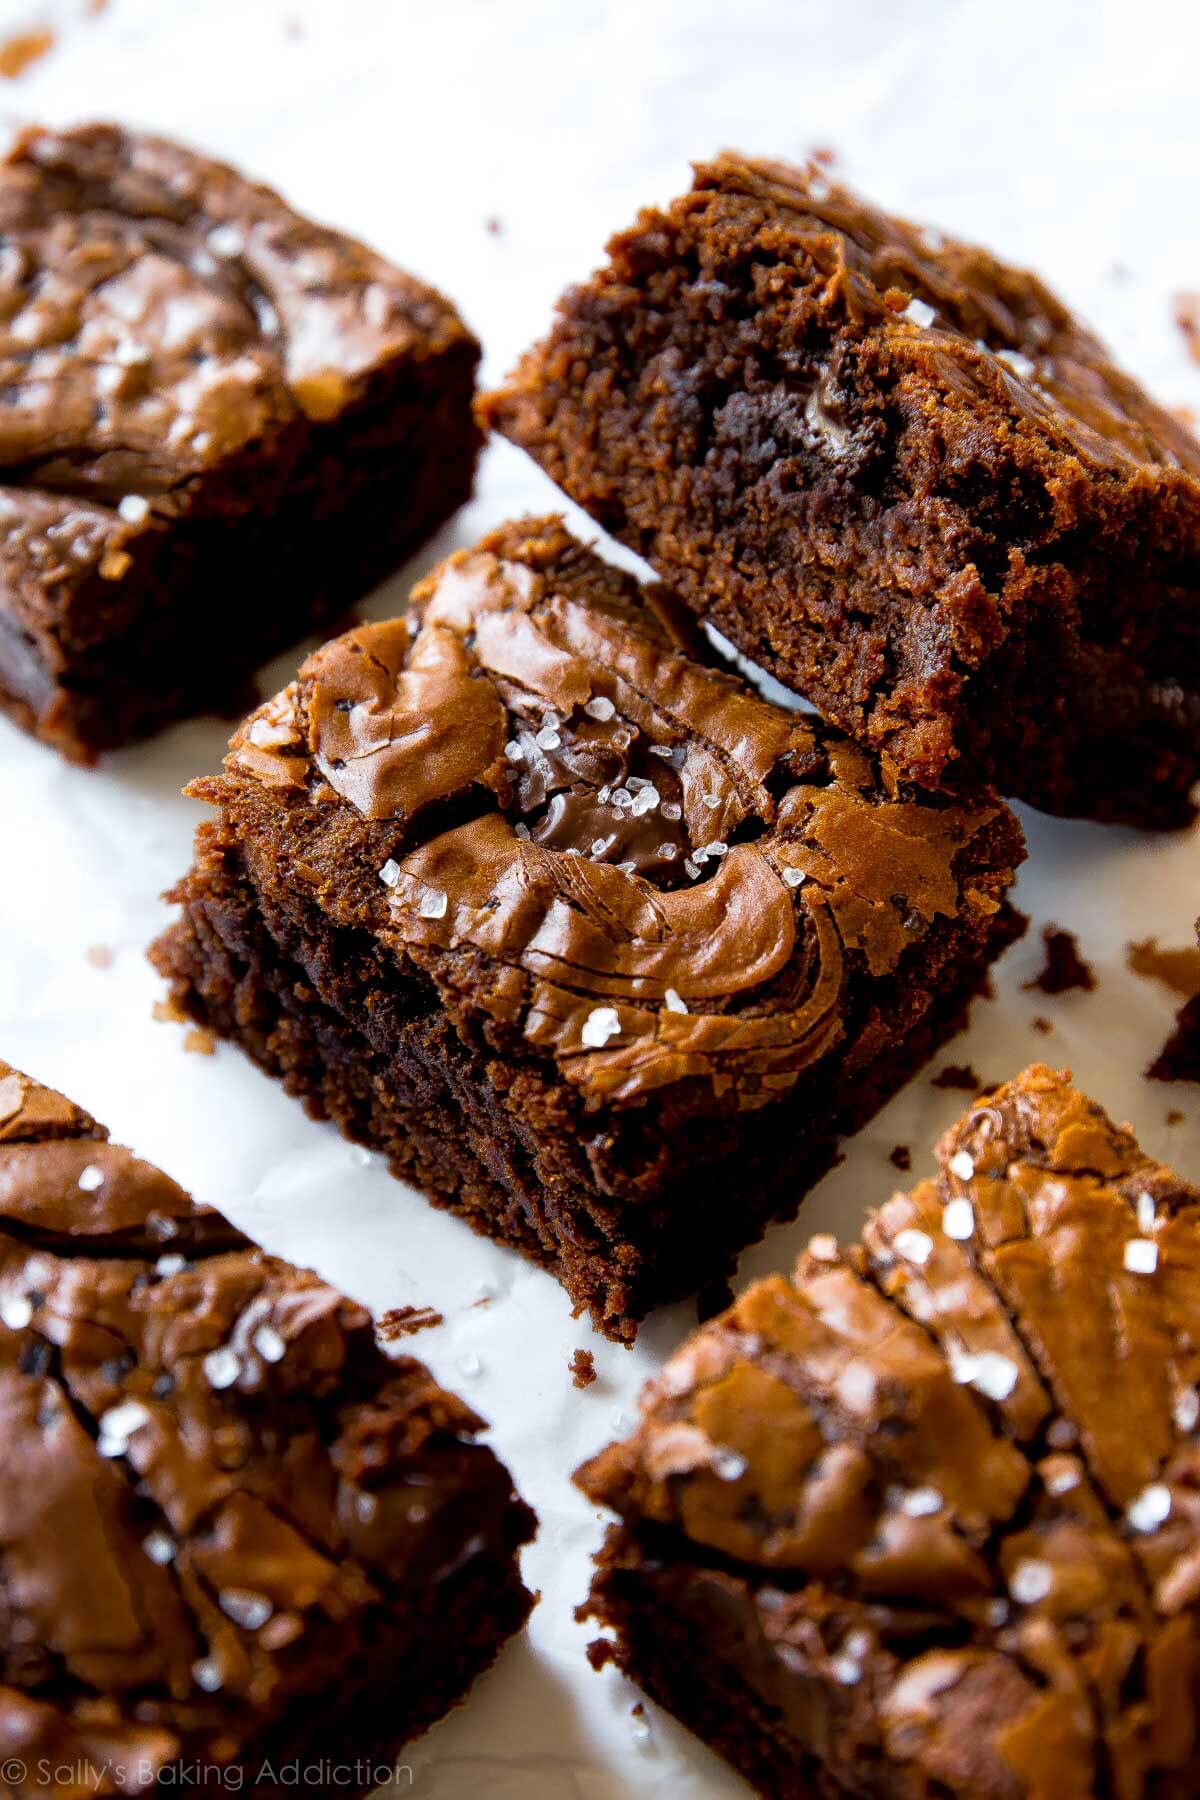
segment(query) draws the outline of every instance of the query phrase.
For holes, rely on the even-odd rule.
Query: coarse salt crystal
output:
[[[620,1023],[617,1011],[610,1007],[597,1007],[590,1012],[581,1029],[581,1040],[586,1048],[603,1048],[611,1038],[620,1035]]]
[[[1009,1582],[1009,1590],[1012,1598],[1022,1605],[1034,1605],[1050,1593],[1053,1583],[1053,1570],[1048,1563],[1035,1559],[1022,1559],[1016,1564]]]
[[[1128,1522],[1136,1531],[1146,1534],[1152,1533],[1171,1516],[1172,1498],[1170,1489],[1162,1483],[1153,1483],[1144,1488],[1129,1505],[1126,1515]]]
[[[143,1550],[150,1560],[161,1566],[169,1564],[175,1558],[176,1548],[174,1540],[166,1533],[159,1530],[150,1532],[143,1541]]]
[[[631,809],[633,817],[641,817],[656,809],[660,801],[658,790],[652,784],[643,788],[635,795]]]
[[[134,494],[123,496],[118,505],[117,510],[122,519],[129,523],[140,524],[150,515],[150,503],[142,496]]]
[[[720,859],[726,855],[728,850],[728,844],[722,840],[714,840],[702,848],[698,854],[705,857],[710,856]]]
[[[973,1207],[969,1201],[963,1198],[958,1198],[948,1203],[943,1210],[942,1221],[942,1228],[946,1236],[958,1241],[968,1241],[974,1233],[975,1223]]]
[[[948,1165],[950,1172],[958,1178],[964,1181],[968,1181],[972,1179],[975,1173],[975,1165],[974,1160],[966,1150],[960,1150],[951,1157]]]
[[[80,1172],[77,1183],[78,1187],[85,1192],[92,1192],[97,1190],[103,1185],[104,1179],[103,1171],[94,1164],[88,1164]]]
[[[839,1248],[837,1238],[831,1233],[816,1234],[809,1240],[808,1251],[817,1260],[827,1262],[836,1262],[839,1258]]]
[[[934,1248],[933,1240],[927,1233],[915,1228],[905,1228],[898,1232],[893,1242],[893,1249],[906,1261],[921,1267],[927,1262]]]
[[[842,1685],[854,1685],[861,1679],[862,1671],[860,1664],[852,1657],[845,1655],[839,1655],[830,1660],[830,1671],[836,1681]]]
[[[398,862],[389,858],[379,871],[379,878],[382,884],[393,889],[398,883],[401,871]]]
[[[670,862],[676,860],[678,853],[678,848],[673,842],[665,841],[657,846],[657,853],[662,860]]]
[[[236,1624],[246,1630],[255,1631],[261,1628],[270,1618],[274,1610],[273,1603],[263,1595],[249,1590],[232,1588],[221,1590],[217,1598],[222,1611]]]
[[[1153,1198],[1149,1193],[1142,1191],[1137,1197],[1136,1208],[1139,1228],[1143,1235],[1149,1235],[1154,1228],[1156,1217],[1156,1206]]]
[[[715,810],[720,804],[720,796],[711,792],[705,792],[701,797],[703,804],[711,810]]]
[[[689,1013],[689,1008],[677,991],[672,987],[667,987],[664,996],[664,1004],[667,1011],[677,1014],[685,1015]]]
[[[228,224],[219,224],[207,233],[207,244],[214,254],[223,258],[232,258],[241,255],[245,248],[245,241],[242,233],[235,226]]]
[[[786,886],[790,888],[797,888],[803,884],[806,878],[804,870],[789,866],[782,871],[782,878]]]
[[[745,1456],[731,1449],[719,1447],[711,1459],[711,1468],[722,1481],[737,1481],[746,1471],[748,1464]]]
[[[6,1326],[13,1330],[22,1330],[30,1324],[33,1316],[33,1304],[26,1295],[12,1294],[0,1299],[0,1318]]]
[[[584,710],[587,715],[598,722],[607,722],[614,717],[616,709],[611,699],[603,695],[595,695],[585,703]]]
[[[535,735],[535,742],[541,750],[552,751],[558,749],[561,745],[561,737],[558,731],[552,726],[544,726]]]
[[[242,1371],[241,1361],[238,1355],[229,1345],[218,1348],[205,1356],[203,1363],[204,1373],[209,1383],[214,1389],[221,1390],[232,1386],[238,1379]]]
[[[254,1333],[251,1340],[252,1346],[262,1359],[270,1363],[277,1363],[282,1360],[286,1353],[286,1342],[280,1333],[270,1323],[263,1323]]]
[[[933,307],[917,298],[912,298],[905,308],[903,316],[922,329],[926,329],[931,326],[936,315]]]
[[[701,870],[697,863],[690,859],[685,859],[684,864],[684,869],[689,876],[694,879],[700,875]]]
[[[504,754],[511,763],[520,763],[525,761],[526,754],[524,749],[518,740],[513,739],[506,742]]]
[[[1078,1468],[1071,1467],[1053,1471],[1047,1478],[1045,1482],[1046,1491],[1053,1496],[1058,1496],[1075,1490],[1079,1485],[1081,1477]]]
[[[171,1277],[183,1271],[187,1266],[185,1257],[177,1253],[167,1253],[158,1258],[155,1265],[155,1271],[161,1277]]]
[[[1193,1388],[1180,1395],[1173,1410],[1174,1423],[1181,1432],[1188,1433],[1194,1430],[1200,1417],[1200,1396]]]
[[[909,1516],[915,1518],[933,1515],[940,1511],[944,1504],[944,1498],[940,1491],[930,1485],[913,1489],[906,1493],[900,1501],[901,1510]]]
[[[1124,1245],[1123,1256],[1124,1267],[1129,1272],[1146,1275],[1152,1274],[1156,1271],[1158,1262],[1158,1247],[1154,1241],[1143,1238],[1129,1239]]]
[[[531,834],[528,825],[523,822],[518,822],[514,828],[514,833],[517,838],[523,841],[529,841]]]
[[[430,920],[437,920],[445,916],[448,908],[448,896],[445,891],[434,888],[425,888],[422,893],[417,909],[419,917]]]
[[[662,817],[671,822],[679,822],[682,816],[682,807],[676,802],[662,802],[660,809]]]
[[[953,1379],[961,1385],[970,1385],[988,1398],[998,1402],[1005,1400],[1012,1394],[1019,1376],[1019,1366],[1009,1358],[997,1352],[987,1351],[976,1354],[958,1352],[951,1360]]]
[[[98,1447],[100,1454],[109,1457],[122,1455],[133,1435],[149,1421],[150,1415],[146,1407],[136,1401],[126,1401],[106,1410],[100,1417],[98,1422],[99,1432]]]
[[[220,1690],[223,1684],[220,1670],[215,1660],[210,1657],[195,1662],[192,1667],[192,1673],[195,1683],[202,1691],[210,1693]]]

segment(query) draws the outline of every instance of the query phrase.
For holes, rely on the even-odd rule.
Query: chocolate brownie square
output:
[[[1061,1075],[1039,1065],[975,1104],[938,1145],[936,1175],[885,1203],[851,1249],[815,1237],[791,1279],[763,1279],[690,1339],[647,1388],[634,1434],[600,1452],[576,1477],[585,1495],[620,1515],[603,1545],[585,1614],[612,1633],[591,1647],[596,1664],[610,1658],[774,1800],[843,1795],[895,1800],[1054,1800],[1116,1794],[1182,1800],[1200,1791],[1200,1442],[1200,1191],[1159,1165]]]
[[[652,564],[697,614],[837,724],[924,786],[982,779],[1052,812],[1146,823],[1180,823],[1200,767],[1200,446],[1179,421],[1152,401],[1038,279],[972,247],[887,216],[824,176],[728,154],[698,167],[692,191],[612,240],[608,266],[564,296],[551,334],[481,406],[481,417],[527,450],[570,496]]]
[[[226,703],[260,662],[375,585],[470,494],[478,437],[469,412],[479,347],[447,300],[352,240],[304,220],[268,189],[172,143],[99,124],[69,132],[29,131],[0,167],[0,709],[72,759],[87,760],[184,714]]]
[[[596,558],[552,519],[509,524],[450,560],[417,588],[409,616],[359,629],[328,644],[236,733],[223,775],[188,790],[219,810],[198,832],[195,867],[173,893],[184,914],[153,951],[178,1006],[245,1049],[321,1115],[386,1155],[395,1171],[480,1229],[551,1269],[604,1330],[628,1338],[647,1309],[716,1278],[773,1217],[789,1215],[836,1154],[836,1135],[865,1120],[959,1023],[989,964],[1020,928],[1005,898],[1024,845],[1018,824],[992,791],[931,798],[814,720],[769,703],[707,661],[678,605]]]
[[[0,1782],[12,1800],[196,1790],[274,1797],[287,1788],[362,1796],[388,1778],[397,1749],[457,1702],[531,1610],[516,1559],[535,1522],[491,1450],[473,1440],[482,1422],[413,1358],[383,1355],[366,1312],[309,1274],[265,1254],[155,1168],[115,1145],[88,1114],[0,1062],[0,1536],[4,1545],[0,1627]]]

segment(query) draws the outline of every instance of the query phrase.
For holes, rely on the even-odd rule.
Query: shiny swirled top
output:
[[[770,1704],[853,1791],[855,1769],[879,1772],[872,1794],[1042,1800],[1191,1795],[1200,1780],[1200,1441],[1200,1192],[1149,1157],[1064,1075],[1038,1065],[975,1103],[937,1147],[937,1175],[886,1202],[851,1249],[815,1238],[791,1279],[761,1280],[683,1346],[646,1390],[634,1435],[602,1451],[576,1477],[591,1500],[614,1508],[632,1530],[673,1528],[678,1559],[722,1600],[736,1655]]]
[[[295,683],[251,716],[235,735],[225,777],[190,790],[234,809],[250,860],[273,858],[273,882],[316,898],[334,920],[366,929],[424,963],[440,986],[551,1055],[591,1102],[628,1101],[672,1082],[700,1078],[741,1106],[762,1105],[843,1038],[847,983],[888,976],[912,944],[958,920],[986,929],[1021,854],[1018,828],[990,791],[947,802],[901,789],[886,769],[810,718],[761,700],[747,685],[705,662],[666,598],[599,560],[552,519],[501,527],[475,550],[456,554],[416,590],[410,616],[355,630],[312,655]],[[1005,829],[1001,853],[988,859],[975,841],[997,824]]]
[[[33,535],[42,564],[94,560],[99,539],[113,556],[132,531],[198,504],[197,484],[254,442],[275,444],[281,479],[287,475],[289,442],[303,438],[305,422],[329,420],[355,402],[368,374],[397,358],[433,356],[470,336],[448,301],[355,241],[305,220],[269,189],[166,140],[95,125],[64,132],[37,130],[22,135],[0,172],[0,527]],[[223,487],[219,502],[227,513],[239,507],[237,488]]]
[[[529,1531],[529,1517],[489,1449],[470,1441],[481,1422],[410,1357],[391,1361],[377,1347],[369,1314],[315,1277],[258,1251],[216,1212],[198,1206],[167,1176],[119,1146],[80,1108],[0,1062],[0,1658],[0,1781],[11,1800],[204,1788],[248,1791],[265,1747],[302,1737],[309,1706],[329,1707],[363,1643],[400,1650],[421,1632],[414,1595],[432,1592],[475,1556],[510,1556]]]

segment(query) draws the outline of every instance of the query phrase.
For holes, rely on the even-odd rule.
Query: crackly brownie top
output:
[[[1196,1756],[1197,1609],[1200,1604],[1200,1193],[1148,1157],[1064,1076],[1037,1065],[972,1108],[938,1145],[936,1177],[888,1200],[849,1251],[815,1238],[791,1279],[762,1280],[679,1350],[645,1392],[639,1428],[579,1471],[583,1491],[641,1528],[660,1528],[655,1555],[710,1567],[749,1611],[777,1702],[798,1717],[794,1677],[832,1684],[835,1737],[905,1769],[904,1796],[1138,1796]]]
[[[82,1769],[77,1792],[117,1793],[112,1765],[144,1766],[146,1787],[178,1755],[229,1762],[301,1698],[334,1690],[361,1634],[403,1630],[406,1595],[435,1586],[478,1552],[505,1548],[510,1484],[489,1451],[468,1441],[480,1421],[412,1359],[388,1360],[377,1348],[369,1315],[315,1278],[256,1250],[217,1213],[197,1206],[167,1177],[118,1146],[81,1110],[0,1062],[0,1634],[0,1759],[19,1757],[30,1777],[5,1792],[40,1797],[39,1763]]]
[[[395,358],[433,356],[468,335],[450,304],[358,243],[297,216],[274,192],[168,141],[96,124],[68,132],[27,131],[0,169],[0,470],[0,524],[15,529],[32,517],[50,537],[44,560],[87,554],[94,537],[107,534],[107,555],[119,558],[121,533],[197,502],[195,482],[254,445],[285,445],[300,420],[330,420],[361,395],[365,376]],[[221,504],[236,509],[250,499],[226,487]]]
[[[312,896],[340,922],[365,928],[428,967],[444,993],[551,1055],[591,1102],[626,1101],[685,1078],[702,1079],[743,1107],[763,1104],[842,1038],[845,988],[855,971],[882,978],[938,920],[984,919],[996,911],[1012,873],[974,843],[1004,809],[989,791],[948,803],[901,787],[890,771],[808,717],[772,705],[704,661],[666,597],[597,559],[552,519],[511,525],[449,560],[416,590],[410,616],[356,629],[310,657],[297,682],[252,715],[235,736],[224,780],[196,783],[191,791],[235,808],[255,866]],[[1012,820],[1003,862],[1020,854]]]

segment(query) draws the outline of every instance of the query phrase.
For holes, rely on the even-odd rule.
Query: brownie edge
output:
[[[972,1106],[938,1144],[936,1176],[887,1200],[851,1248],[814,1237],[791,1277],[762,1279],[689,1339],[644,1391],[637,1429],[580,1468],[575,1481],[590,1500],[615,1512],[582,1614],[606,1628],[592,1660],[611,1659],[774,1800],[840,1795],[910,1800],[1040,1800],[1108,1795],[1183,1800],[1200,1784],[1197,1696],[1200,1692],[1200,1395],[1200,1192],[1148,1156],[1064,1075],[1036,1065]]]
[[[521,1582],[517,1554],[536,1524],[492,1450],[474,1440],[483,1422],[412,1358],[383,1355],[367,1312],[308,1273],[267,1255],[160,1172],[119,1146],[80,1108],[0,1062],[0,1450],[6,1471],[0,1507],[4,1575],[0,1608],[0,1777],[11,1800],[49,1800],[214,1788],[269,1800],[289,1785],[281,1765],[299,1765],[291,1786],[363,1797],[384,1780],[400,1747],[455,1704],[526,1618],[533,1600]]]

